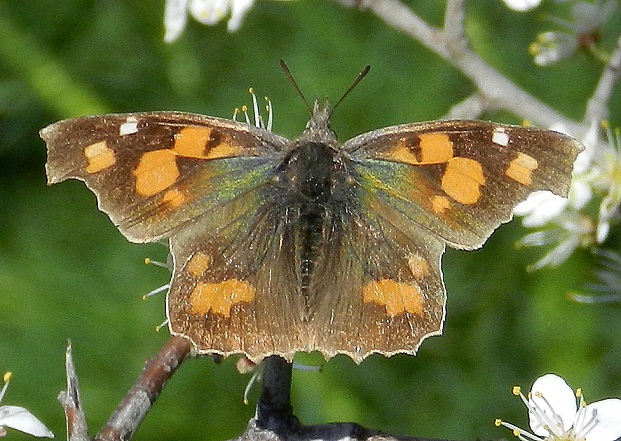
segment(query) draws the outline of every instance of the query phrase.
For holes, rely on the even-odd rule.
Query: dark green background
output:
[[[371,73],[335,112],[332,124],[342,139],[386,125],[437,118],[474,91],[473,85],[444,61],[366,12],[346,9],[327,1],[258,1],[238,33],[227,34],[224,22],[212,28],[191,21],[181,38],[171,46],[163,43],[163,1],[21,1],[0,1],[0,373],[9,370],[15,375],[4,404],[26,405],[62,439],[65,435],[63,412],[55,397],[64,387],[64,352],[67,339],[71,337],[91,433],[96,433],[138,375],[146,359],[154,355],[167,338],[167,331],[153,331],[164,319],[164,295],[142,302],[141,295],[169,281],[167,270],[143,265],[143,258],[165,259],[164,246],[129,244],[96,207],[94,196],[78,181],[47,188],[44,173],[45,149],[36,132],[48,123],[71,116],[114,111],[182,110],[229,117],[235,107],[249,103],[248,86],[273,99],[276,132],[293,138],[302,131],[309,114],[278,66],[278,59],[285,58],[306,96],[337,99],[365,64],[372,64]],[[516,250],[514,244],[525,232],[516,221],[500,229],[480,252],[446,252],[444,265],[449,304],[444,336],[425,340],[417,356],[371,357],[359,366],[340,356],[324,364],[323,372],[294,372],[293,401],[302,422],[353,421],[390,432],[431,437],[461,439],[511,437],[511,433],[492,425],[497,416],[526,427],[526,412],[510,390],[515,383],[527,390],[538,375],[554,371],[585,391],[588,400],[621,395],[621,314],[618,305],[582,305],[567,301],[566,292],[579,289],[589,279],[593,261],[588,252],[577,253],[559,269],[527,273],[524,266],[537,260],[543,250]],[[530,14],[512,13],[501,1],[468,2],[467,29],[478,52],[508,77],[570,117],[579,118],[602,67],[583,54],[552,68],[537,68],[527,54],[527,47],[539,31],[552,27],[545,14],[556,11],[552,3]],[[234,357],[217,366],[208,359],[189,360],[176,374],[137,433],[137,439],[223,440],[240,434],[254,411],[256,388],[247,407],[241,397],[249,377],[236,373]],[[442,23],[443,1],[409,1],[414,9],[437,26]],[[610,47],[620,28],[617,14],[603,32],[603,46]],[[498,112],[485,118],[520,123],[517,117]],[[614,94],[612,122],[619,125],[619,94]],[[322,359],[315,354],[298,357],[301,363],[322,364]],[[26,439],[12,430],[11,439]]]

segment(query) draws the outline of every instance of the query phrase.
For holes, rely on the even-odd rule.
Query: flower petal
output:
[[[229,7],[229,0],[190,0],[189,8],[190,14],[198,21],[207,25],[214,25],[222,19],[228,13]]]
[[[254,0],[232,0],[231,11],[231,16],[228,22],[227,27],[228,32],[233,32],[237,31],[240,27],[245,16],[247,12],[254,4]]]
[[[504,0],[504,2],[509,8],[520,12],[524,12],[536,8],[541,2],[541,0]]]
[[[181,34],[187,22],[187,0],[166,0],[164,20],[165,32],[164,40],[168,43],[175,41]]]
[[[582,439],[583,436],[586,441],[612,441],[621,437],[621,399],[606,399],[588,405],[584,410],[586,416],[575,425],[585,427],[575,427],[576,437]],[[589,426],[590,420],[594,421],[593,426]]]
[[[529,409],[529,419],[531,430],[537,435],[542,436],[546,436],[550,435],[550,431],[558,436],[565,434],[572,426],[577,410],[576,398],[574,392],[561,377],[553,374],[546,374],[535,381],[532,387],[529,399],[530,404]]]
[[[535,64],[542,66],[547,66],[558,62],[571,56],[576,50],[578,46],[578,39],[576,35],[563,32],[556,32],[549,31],[539,34],[537,41],[532,44],[530,50],[534,57]]]
[[[5,426],[39,437],[46,437],[53,438],[54,436],[52,432],[39,420],[26,409],[21,407],[8,405],[0,407],[0,426]]]
[[[574,209],[579,210],[585,207],[592,198],[593,194],[590,183],[585,182],[577,179],[572,182],[569,193],[568,199],[569,203]]]
[[[527,199],[516,206],[513,211],[514,215],[519,216],[524,216],[521,223],[526,227],[538,227],[546,224],[559,216],[564,210],[568,203],[567,199],[556,195],[548,191],[536,191],[529,195]]]
[[[602,5],[599,1],[595,4],[584,2],[578,2],[572,6],[572,12],[573,20],[576,32],[580,34],[590,33],[595,31],[604,24],[617,7],[617,2],[613,0],[610,0]]]

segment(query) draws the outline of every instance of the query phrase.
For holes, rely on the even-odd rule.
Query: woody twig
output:
[[[468,110],[461,106],[459,115],[479,115],[482,109],[504,109],[541,127],[550,127],[556,124],[562,124],[573,135],[579,137],[587,131],[589,125],[574,121],[555,110],[521,88],[489,64],[471,48],[463,27],[464,11],[464,1],[454,0],[447,2],[444,24],[441,28],[431,26],[410,8],[399,0],[366,0],[361,3],[357,0],[335,0],[346,7],[361,7],[369,10],[391,27],[403,33],[426,47],[449,63],[470,79],[477,88],[476,99],[470,99],[461,103],[475,105],[474,110]]]
[[[148,361],[144,370],[95,439],[103,441],[117,441],[130,439],[161,392],[165,384],[190,352],[191,344],[187,339],[172,336],[154,359]],[[69,343],[66,358],[67,382],[67,391],[61,393],[59,398],[65,409],[67,424],[68,441],[86,441],[91,439],[88,434],[86,419],[82,406],[78,381],[74,366],[71,347]]]

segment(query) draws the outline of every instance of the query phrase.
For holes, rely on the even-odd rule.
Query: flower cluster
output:
[[[600,52],[596,44],[599,36],[599,30],[609,18],[617,6],[617,2],[613,0],[608,0],[604,2],[600,1],[593,3],[582,1],[576,1],[572,2],[570,13],[571,18],[567,20],[552,16],[550,20],[559,25],[561,30],[541,32],[530,46],[529,51],[537,65],[544,66],[554,64],[571,56],[579,49],[584,49],[600,59],[606,59],[605,55]],[[504,0],[505,4],[513,10],[524,12],[538,7],[542,0]]]
[[[227,24],[227,31],[234,32],[239,29],[245,16],[248,11],[254,4],[254,0],[166,0],[164,21],[165,29],[165,36],[164,38],[166,42],[173,42],[180,36],[184,29],[187,21],[188,13],[198,21],[203,24],[210,25],[214,25],[223,19],[230,13],[230,17]]]
[[[537,246],[554,244],[554,248],[530,268],[537,269],[547,266],[559,266],[576,248],[602,244],[608,236],[612,225],[618,221],[618,213],[621,206],[621,136],[618,131],[613,131],[605,124],[593,124],[583,141],[586,148],[578,157],[574,166],[573,180],[568,199],[561,198],[548,192],[536,192],[514,210],[515,215],[523,216],[523,225],[538,230],[525,236],[518,244],[524,246]],[[602,128],[606,136],[601,136]]]
[[[528,410],[531,433],[512,424],[499,419],[495,420],[495,425],[507,427],[521,441],[613,441],[621,436],[621,400],[616,398],[603,400],[587,405],[581,389],[573,391],[562,378],[553,374],[546,374],[535,381],[527,398],[521,393],[521,389],[517,386],[513,388],[513,393],[521,398]]]
[[[5,405],[0,407],[0,437],[4,437],[6,433],[5,427],[9,427],[37,437],[43,437],[54,438],[54,434],[40,421],[26,409],[18,406]],[[7,390],[12,374],[8,372],[3,375],[4,385],[0,392],[0,403]]]

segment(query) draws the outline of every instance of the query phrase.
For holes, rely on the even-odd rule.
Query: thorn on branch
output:
[[[68,441],[90,441],[85,415],[81,400],[78,380],[72,356],[72,345],[70,339],[67,344],[66,355],[66,366],[67,390],[60,393],[58,399],[63,406],[65,411],[67,434]]]

